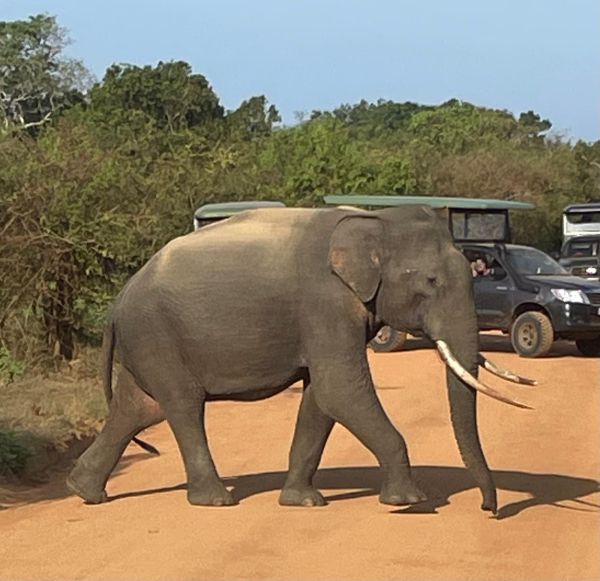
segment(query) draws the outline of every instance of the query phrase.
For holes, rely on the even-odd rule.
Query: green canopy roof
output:
[[[277,201],[241,201],[235,202],[212,203],[201,206],[195,212],[194,216],[198,219],[202,219],[225,218],[246,210],[259,208],[280,207],[285,207],[284,203]]]
[[[367,195],[325,195],[324,199],[325,203],[335,205],[383,206],[398,206],[408,204],[422,204],[437,207],[442,207],[479,210],[503,210],[532,209],[536,207],[533,203],[492,199],[457,197],[429,196]]]

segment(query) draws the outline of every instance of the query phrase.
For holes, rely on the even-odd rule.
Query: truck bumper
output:
[[[600,335],[600,306],[575,303],[566,303],[559,301],[552,301],[547,307],[550,312],[555,332],[558,336],[562,336],[566,338],[574,338],[575,336],[583,338]]]

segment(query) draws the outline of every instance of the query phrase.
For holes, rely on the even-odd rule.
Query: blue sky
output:
[[[263,94],[281,111],[285,123],[294,123],[294,112],[333,108],[341,104],[381,98],[435,105],[454,97],[483,106],[506,109],[516,114],[532,109],[553,122],[555,131],[572,139],[600,140],[600,2],[596,0],[424,0],[407,2],[402,0],[217,0],[210,2],[199,0],[104,0],[100,2],[77,0],[0,0],[0,20],[12,20],[43,12],[57,16],[60,24],[67,28],[73,41],[67,52],[83,61],[99,80],[110,63],[154,64],[160,60],[183,59],[207,77],[225,107],[232,109],[251,96]]]

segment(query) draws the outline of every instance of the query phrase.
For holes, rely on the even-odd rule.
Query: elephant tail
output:
[[[105,397],[107,404],[111,403],[113,394],[112,387],[112,373],[114,357],[115,339],[115,332],[113,320],[111,316],[104,330],[102,349],[102,362],[103,386]]]
[[[112,383],[112,373],[114,360],[115,340],[115,329],[114,322],[111,315],[104,330],[102,349],[103,387],[106,401],[109,407],[113,396]],[[143,449],[152,454],[159,455],[160,453],[157,448],[146,442],[134,436],[133,441]]]

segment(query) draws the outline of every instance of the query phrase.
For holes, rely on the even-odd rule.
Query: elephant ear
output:
[[[333,272],[365,302],[372,300],[376,293],[381,280],[381,262],[383,250],[383,225],[381,219],[357,215],[347,217],[341,220],[336,227],[330,240],[329,257],[329,263]]]

